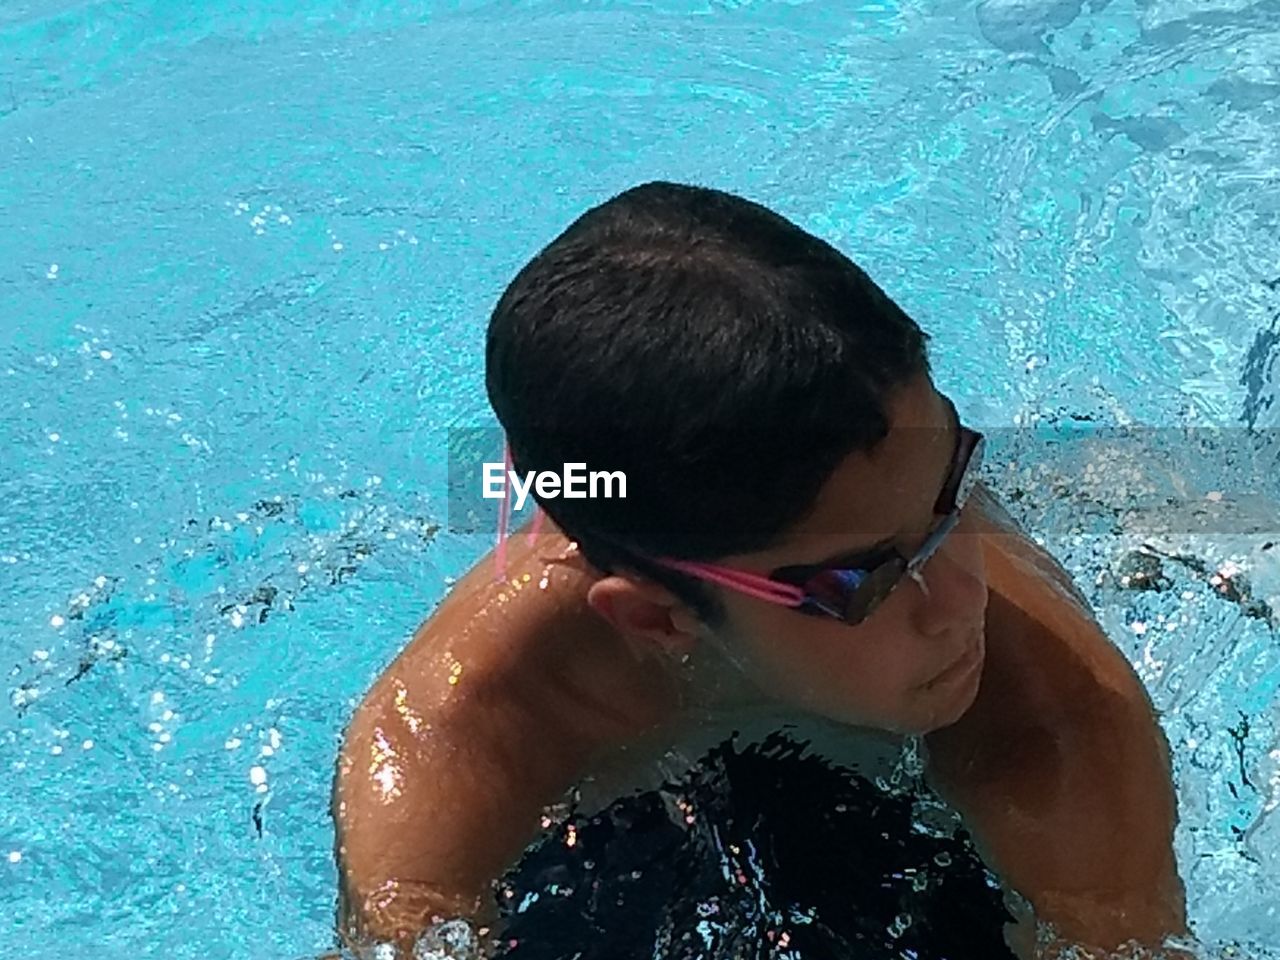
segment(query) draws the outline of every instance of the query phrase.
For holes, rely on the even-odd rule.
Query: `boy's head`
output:
[[[978,648],[986,600],[980,549],[963,520],[926,567],[928,598],[915,583],[901,586],[858,626],[809,616],[697,580],[651,561],[655,556],[704,561],[762,574],[887,540],[909,557],[937,520],[932,511],[957,438],[950,408],[932,386],[925,345],[928,336],[853,263],[833,247],[758,204],[711,189],[655,181],[632,189],[585,213],[519,272],[494,308],[487,339],[487,387],[519,471],[561,471],[567,461],[626,474],[626,499],[547,499],[539,504],[604,575],[590,590],[590,603],[629,639],[686,651],[701,638],[714,641],[767,694],[834,718],[903,732],[929,730],[958,718],[977,691],[974,670],[929,681],[959,657]]]

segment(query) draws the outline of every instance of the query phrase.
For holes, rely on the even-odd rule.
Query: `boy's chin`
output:
[[[977,697],[977,686],[975,685],[956,700],[941,707],[920,725],[921,729],[913,731],[914,735],[922,736],[955,724],[963,718],[976,701]]]

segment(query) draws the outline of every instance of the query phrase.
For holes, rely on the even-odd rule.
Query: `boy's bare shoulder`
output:
[[[1036,706],[1047,711],[1052,706],[1073,712],[1097,706],[1100,701],[1119,702],[1133,709],[1150,709],[1150,700],[1131,664],[1101,628],[1090,603],[1063,565],[1028,535],[1008,514],[995,496],[980,485],[975,494],[978,526],[984,539],[984,556],[990,597],[987,618],[989,662],[997,668],[988,686],[996,687],[999,664],[1003,662],[1011,684],[1009,693],[1024,698],[1036,696]]]
[[[994,550],[1049,585],[1086,611],[1090,609],[1089,602],[1070,575],[1053,556],[1035,542],[1009,513],[994,493],[981,483],[975,487],[970,503],[973,517],[984,537],[984,554],[989,557]]]
[[[511,866],[539,829],[542,810],[559,801],[589,762],[599,729],[588,722],[592,708],[573,704],[575,669],[557,661],[558,629],[575,621],[564,619],[565,596],[537,600],[523,588],[495,581],[487,560],[461,581],[372,685],[346,726],[335,772],[332,802],[343,905],[340,927],[359,936],[398,938],[428,924],[432,913],[484,918],[487,885]],[[526,583],[516,562],[516,583]]]

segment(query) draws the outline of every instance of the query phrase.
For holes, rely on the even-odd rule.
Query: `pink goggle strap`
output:
[[[804,601],[805,591],[798,586],[781,583],[759,575],[701,563],[664,558],[659,561],[664,565],[696,577],[720,584],[746,594],[766,601],[788,606],[798,606]]]
[[[504,463],[503,496],[499,510],[497,543],[495,550],[496,581],[505,579],[506,559],[506,545],[510,515],[510,494],[509,485],[512,460],[508,441],[504,440]],[[527,541],[531,545],[541,529],[545,513],[536,507],[532,526]]]
[[[508,443],[504,440],[504,462],[503,497],[499,508],[497,541],[495,549],[495,565],[496,573],[495,580],[505,580],[506,556],[506,544],[510,505],[508,484],[511,465],[511,457]]]

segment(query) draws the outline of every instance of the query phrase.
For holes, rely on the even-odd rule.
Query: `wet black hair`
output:
[[[928,369],[927,334],[854,263],[834,247],[759,203],[711,188],[655,180],[629,189],[585,212],[519,270],[492,311],[486,340],[486,384],[490,402],[508,438],[516,471],[562,471],[565,463],[626,473],[626,498],[539,498],[539,504],[596,568],[606,572],[627,568],[669,588],[708,622],[719,623],[723,612],[708,585],[645,560],[653,555],[705,560],[767,548],[808,512],[827,477],[848,454],[872,449],[888,434],[887,395]]]

